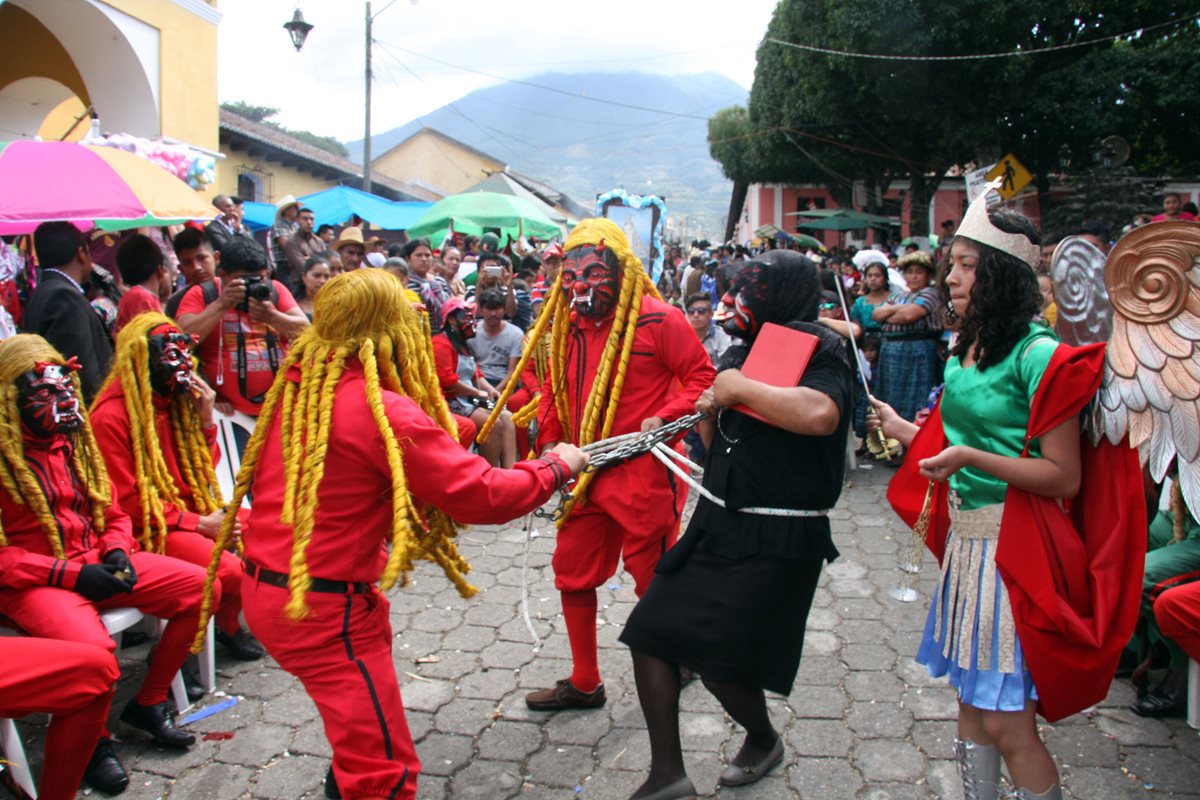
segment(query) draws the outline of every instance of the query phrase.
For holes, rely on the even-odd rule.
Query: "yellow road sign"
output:
[[[997,191],[1005,201],[1010,200],[1032,181],[1032,175],[1027,169],[1013,154],[1009,153],[999,160],[996,165],[985,175],[988,181],[1001,178],[1003,182]]]

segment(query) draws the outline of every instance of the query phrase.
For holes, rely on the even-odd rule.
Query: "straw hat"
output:
[[[355,244],[365,249],[365,242],[360,227],[347,227],[341,231],[338,237],[332,244],[332,248],[339,251],[344,247],[348,245]]]
[[[277,214],[281,214],[291,207],[300,205],[299,201],[292,195],[288,194],[283,197],[276,205],[277,210]]]

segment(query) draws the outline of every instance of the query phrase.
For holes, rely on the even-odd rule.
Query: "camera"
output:
[[[249,301],[253,299],[262,302],[270,302],[272,295],[272,287],[269,281],[257,275],[247,275],[242,278],[247,299],[237,305],[237,310],[249,312]]]

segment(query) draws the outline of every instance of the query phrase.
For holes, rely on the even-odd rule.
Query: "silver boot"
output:
[[[1049,788],[1045,793],[1037,794],[1028,789],[1020,789],[1012,796],[1017,800],[1062,800],[1062,794],[1060,784],[1055,784]]]
[[[962,780],[965,800],[998,800],[1001,757],[997,748],[993,746],[979,744],[969,739],[963,740],[956,738],[954,742],[954,750],[960,776]]]

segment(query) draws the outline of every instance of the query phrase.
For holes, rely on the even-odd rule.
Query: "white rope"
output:
[[[709,501],[722,508],[726,507],[725,501],[715,496],[692,477],[692,472],[703,474],[703,468],[661,442],[650,452],[669,469]],[[816,510],[758,507],[736,508],[736,512],[757,515],[789,517],[818,517],[827,515],[829,510]],[[687,471],[672,461],[676,461],[687,467]]]
[[[1142,33],[1164,27],[1180,25],[1200,18],[1200,14],[1195,14],[1190,16],[1140,28],[1111,36],[1091,40],[1044,47],[1002,52],[939,56],[906,55],[874,53],[863,53],[838,50],[766,37],[764,41],[783,46],[832,56],[871,60],[921,62],[947,62],[995,59],[1036,55],[1108,43],[1122,39],[1141,37]]]
[[[539,535],[538,529],[530,526],[530,516],[526,514],[525,523],[526,533],[522,563],[521,580],[522,591],[521,596],[521,608],[524,621],[531,635],[534,653],[540,652],[541,647],[541,639],[533,624],[529,608],[529,587],[527,577],[529,556],[532,540]]]

